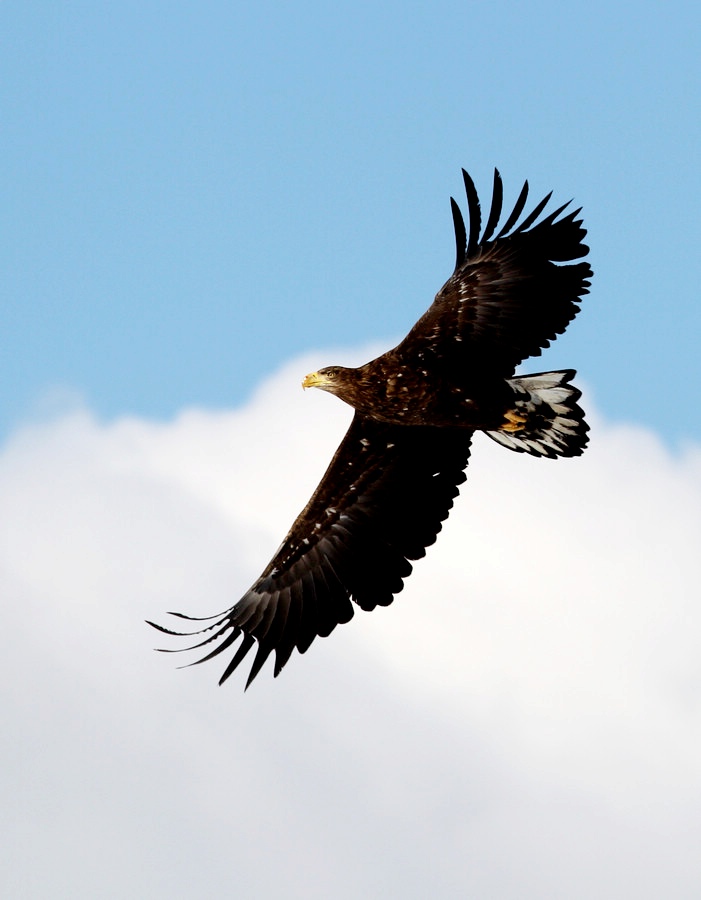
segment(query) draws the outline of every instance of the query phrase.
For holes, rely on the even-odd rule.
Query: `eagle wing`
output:
[[[481,237],[481,207],[473,181],[463,169],[469,217],[469,234],[457,203],[451,198],[457,250],[456,266],[452,275],[438,293],[433,303],[394,351],[400,364],[418,367],[438,363],[458,371],[468,370],[480,377],[490,375],[508,377],[524,358],[538,355],[563,331],[579,310],[578,303],[587,292],[592,271],[587,262],[570,263],[587,255],[589,249],[582,241],[586,233],[578,216],[580,209],[562,215],[569,202],[537,221],[550,200],[550,193],[519,223],[528,197],[528,181],[524,185],[515,206],[500,231],[494,236],[501,217],[503,192],[501,177],[495,169],[492,201],[487,222]]]
[[[304,654],[316,636],[328,636],[337,624],[349,621],[353,615],[352,600],[365,610],[390,604],[412,569],[410,560],[420,558],[435,540],[465,477],[472,432],[464,429],[421,427],[406,428],[379,423],[356,412],[348,431],[317,488],[264,572],[236,605],[217,616],[199,619],[175,613],[179,618],[211,623],[189,635],[212,633],[189,650],[213,643],[217,644],[199,663],[214,657],[242,639],[219,682],[227,680],[254,644],[258,645],[246,686],[253,680],[272,651],[276,651],[274,675],[278,675],[295,648]],[[154,627],[167,634],[184,635],[151,622]]]

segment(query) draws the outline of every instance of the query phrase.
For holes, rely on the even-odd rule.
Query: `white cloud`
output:
[[[324,352],[285,367],[243,409],[222,415],[189,410],[167,426],[128,419],[104,427],[82,411],[16,432],[0,454],[0,578],[4,626],[3,833],[11,835],[3,879],[13,897],[191,897],[224,892],[234,896],[286,897],[697,897],[701,886],[697,847],[701,804],[701,618],[696,561],[701,540],[701,450],[693,445],[675,457],[648,431],[593,420],[592,448],[580,460],[551,462],[518,456],[478,438],[465,486],[443,533],[390,609],[362,614],[291,662],[275,682],[266,668],[245,696],[241,677],[216,688],[223,661],[175,672],[176,657],[150,653],[158,639],[142,622],[170,608],[203,615],[229,606],[260,571],[320,476],[349,419],[350,410],[328,395],[298,389],[302,374],[337,355]]]

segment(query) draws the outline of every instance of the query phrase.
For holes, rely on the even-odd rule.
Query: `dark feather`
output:
[[[348,621],[353,616],[352,600],[365,610],[390,603],[412,569],[408,560],[419,557],[438,534],[465,477],[463,471],[468,461],[471,432],[463,429],[407,428],[379,424],[356,413],[348,432],[315,493],[260,578],[234,607],[221,615],[203,630],[188,633],[192,636],[217,629],[204,643],[227,636],[205,659],[209,659],[230,646],[243,633],[244,642],[221,679],[226,680],[256,642],[258,647],[246,686],[253,680],[271,652],[276,651],[275,676],[282,668],[295,648],[304,653],[317,636],[328,636],[336,625]],[[158,625],[165,633],[178,634]]]
[[[522,213],[527,200],[529,190],[528,181],[526,181],[523,186],[521,192],[513,209],[506,222],[497,236],[499,238],[503,237],[509,233]]]
[[[552,195],[551,191],[540,201],[532,211],[513,232],[514,235],[525,232],[537,219],[547,205]]]
[[[456,245],[456,269],[463,265],[466,258],[467,248],[466,243],[467,237],[463,218],[459,207],[455,200],[451,196],[450,200],[454,226]]]
[[[499,221],[501,215],[503,196],[503,184],[499,173],[496,168],[494,172],[494,177],[492,201],[489,216],[481,241],[485,243],[490,240]]]
[[[462,173],[468,204],[469,226],[469,235],[466,252],[467,258],[471,257],[477,249],[481,227],[481,207],[478,195],[473,180],[463,168]]]
[[[578,302],[588,291],[591,269],[587,262],[559,265],[585,256],[589,248],[581,241],[586,233],[576,216],[579,211],[557,218],[567,208],[567,203],[534,225],[550,199],[550,193],[517,225],[529,191],[526,183],[505,226],[493,241],[475,238],[480,220],[479,203],[473,195],[474,186],[468,176],[466,183],[470,216],[469,242],[464,260],[437,294],[434,302],[393,352],[393,364],[411,371],[421,366],[426,358],[442,362],[448,372],[471,372],[509,377],[526,357],[539,355],[566,327],[579,310]],[[491,234],[498,224],[494,220],[501,208],[501,179],[495,179],[495,192],[485,235]]]

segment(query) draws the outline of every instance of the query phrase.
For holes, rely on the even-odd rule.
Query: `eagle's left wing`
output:
[[[299,516],[264,572],[236,605],[219,615],[200,620],[178,614],[180,618],[211,623],[192,634],[212,633],[190,650],[213,643],[215,648],[198,662],[213,658],[242,638],[234,656],[223,673],[220,683],[230,676],[254,644],[258,645],[246,686],[250,684],[271,652],[275,651],[275,676],[281,671],[295,647],[304,654],[316,636],[327,636],[338,624],[346,622],[353,616],[352,600],[365,610],[390,603],[413,568],[408,561],[422,557],[442,527],[465,476],[472,432],[465,429],[390,426],[357,414],[312,498]],[[162,632],[182,636],[182,634],[149,622]]]
[[[393,352],[403,364],[417,368],[442,362],[457,371],[468,365],[475,374],[508,377],[525,358],[539,355],[566,327],[579,310],[578,303],[587,292],[592,271],[587,262],[571,262],[587,255],[589,248],[582,242],[586,232],[576,210],[562,215],[568,203],[538,221],[552,195],[546,197],[520,221],[528,195],[527,181],[510,215],[495,237],[501,215],[503,190],[499,173],[495,170],[492,201],[486,225],[482,233],[480,205],[475,187],[469,175],[463,170],[470,224],[468,235],[458,204],[451,198],[457,250],[456,266],[452,275],[439,292],[431,306]]]

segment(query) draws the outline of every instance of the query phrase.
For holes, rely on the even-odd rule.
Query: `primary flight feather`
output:
[[[483,232],[478,194],[469,175],[463,170],[469,220],[469,233],[457,203],[451,198],[457,252],[455,270],[430,307],[398,346],[359,368],[332,366],[307,375],[302,385],[332,392],[355,409],[353,421],[320,483],[262,575],[231,609],[203,620],[176,613],[179,618],[208,624],[186,635],[204,637],[188,650],[213,645],[198,663],[235,648],[219,683],[226,680],[255,646],[247,687],[273,651],[276,677],[295,649],[304,654],[317,636],[324,637],[353,616],[354,604],[365,610],[390,604],[426,547],[435,541],[465,475],[473,433],[478,429],[510,449],[550,458],[579,456],[586,446],[588,429],[569,370],[514,377],[515,367],[528,357],[540,355],[580,310],[578,303],[588,291],[591,267],[581,259],[589,253],[578,209],[564,214],[569,203],[541,218],[551,194],[521,220],[528,196],[527,181],[500,231],[503,191],[500,175],[495,171],[491,206]],[[184,634],[149,622],[165,634]]]

